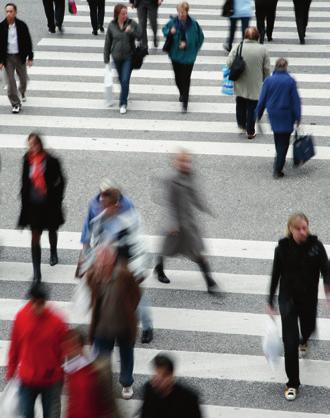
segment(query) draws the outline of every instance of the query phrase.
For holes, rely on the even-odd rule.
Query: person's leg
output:
[[[275,146],[276,150],[276,154],[274,166],[274,174],[278,174],[281,173],[285,164],[286,156],[289,147],[290,139],[290,133],[274,133]]]
[[[97,5],[96,1],[98,0],[88,0],[89,7],[90,11],[90,19],[92,27],[94,33],[97,33],[98,28],[97,13]]]
[[[99,355],[110,355],[112,352],[114,348],[115,340],[113,339],[107,339],[99,337],[95,337],[95,338],[93,342],[93,348],[94,354]]]
[[[181,64],[182,67],[181,74],[182,98],[183,107],[187,110],[189,99],[189,95],[191,80],[191,76],[194,64]]]
[[[302,338],[301,341],[302,344],[307,344],[308,341],[311,335],[312,335],[316,328],[317,305],[317,302],[310,304],[306,304],[300,307],[299,311],[300,329]]]
[[[282,323],[282,337],[284,345],[285,368],[288,379],[287,387],[298,388],[300,384],[299,375],[299,356],[298,352],[299,340],[298,315],[297,311],[293,302],[289,300],[283,301],[279,300],[279,305]]]
[[[234,40],[236,30],[237,22],[238,19],[234,18],[230,18],[230,28],[229,37],[227,42],[227,46],[229,51],[232,49],[232,45]]]
[[[154,45],[156,48],[157,44],[157,33],[158,25],[157,21],[158,13],[158,5],[150,3],[148,7],[149,19],[151,28],[153,32],[153,37]]]
[[[41,389],[41,399],[43,411],[43,418],[61,418],[61,402],[62,386],[63,386],[62,382],[57,382],[49,387]]]
[[[249,27],[249,23],[250,19],[249,17],[243,17],[245,18],[241,18],[241,22],[242,36],[242,41],[244,38],[245,30]]]
[[[36,281],[41,281],[41,249],[40,242],[42,231],[38,230],[31,230],[32,237],[31,242],[31,250],[33,269],[33,280]]]
[[[123,105],[127,106],[127,103],[129,91],[129,86],[132,69],[132,61],[130,57],[122,62],[121,69],[121,87],[120,102],[120,106],[124,106]]]
[[[99,29],[101,29],[101,31],[104,31],[104,24],[105,6],[105,0],[98,0],[97,15],[97,24]]]
[[[36,388],[32,388],[21,384],[19,390],[19,401],[21,414],[23,418],[34,418],[35,416],[34,410],[36,398],[37,398],[39,392]]]
[[[55,23],[56,25],[59,29],[61,32],[63,23],[65,11],[65,0],[55,0]]]
[[[212,293],[216,288],[216,283],[211,276],[210,268],[208,263],[205,257],[201,256],[196,260],[196,261],[200,269],[203,274],[207,287],[208,292]]]
[[[294,0],[294,6],[296,23],[299,39],[302,44],[306,41],[304,41],[305,35],[305,22],[304,5],[302,0]]]
[[[16,66],[15,64],[16,60],[14,55],[7,55],[6,65],[5,68],[7,80],[7,94],[10,102],[12,106],[20,106],[21,103],[18,94],[17,86],[15,76],[15,72]]]
[[[250,135],[250,136],[255,134],[255,110],[258,102],[257,100],[253,100],[247,99],[247,109],[246,126],[247,134]]]
[[[304,27],[304,36],[305,38],[306,30],[308,25],[309,15],[309,11],[311,3],[312,0],[307,0],[305,5],[304,12],[304,23],[303,21]]]
[[[170,283],[170,281],[164,272],[164,257],[160,255],[159,257],[158,255],[157,262],[155,267],[155,271],[157,275],[158,280],[163,283]]]
[[[57,230],[49,230],[48,235],[49,235],[50,251],[50,265],[53,266],[57,264],[58,263],[57,246],[58,237]]]
[[[270,6],[269,10],[267,14],[267,29],[266,29],[268,41],[271,41],[274,27],[274,24],[276,16],[277,0],[274,0],[272,4]]]
[[[260,43],[262,43],[264,42],[265,32],[265,18],[266,14],[265,13],[265,9],[262,5],[256,4],[255,11],[256,9],[256,16],[257,28],[260,34]]]
[[[138,18],[139,24],[142,30],[142,34],[141,41],[140,40],[141,47],[148,49],[147,29],[147,20],[148,8],[141,2],[137,9]]]
[[[180,64],[174,61],[172,61],[172,65],[175,77],[175,82],[177,87],[179,91],[180,97],[180,101],[182,101],[182,97],[181,80],[181,73],[180,75],[181,68]]]
[[[127,338],[121,338],[116,339],[119,346],[120,358],[120,375],[119,380],[120,384],[124,387],[128,387],[132,385],[134,381],[133,377],[134,357],[134,344],[130,343]]]
[[[18,76],[19,80],[19,90],[22,96],[26,96],[25,95],[27,87],[27,82],[28,78],[27,73],[26,63],[22,64],[20,59],[17,55],[15,58],[16,62],[16,72]]]
[[[138,315],[142,325],[142,337],[141,339],[142,343],[150,343],[153,338],[153,326],[151,313],[150,306],[144,291],[142,291],[142,295],[137,310],[138,308]]]
[[[246,99],[242,97],[238,96],[236,96],[236,116],[237,124],[239,128],[246,131],[247,127],[247,122],[246,118],[247,116]]]
[[[55,20],[54,9],[53,0],[43,0],[43,2],[45,13],[46,15],[48,28],[50,32],[55,32]]]

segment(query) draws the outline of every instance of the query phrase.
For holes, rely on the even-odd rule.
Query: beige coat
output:
[[[262,85],[265,78],[270,75],[270,60],[268,52],[265,46],[260,44],[256,41],[249,40],[245,39],[243,43],[242,55],[246,63],[246,67],[243,73],[240,77],[234,84],[235,95],[252,100],[258,100]],[[227,59],[227,66],[230,67],[234,61],[239,43],[231,51]]]

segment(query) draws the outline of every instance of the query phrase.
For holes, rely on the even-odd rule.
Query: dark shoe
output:
[[[179,102],[181,102],[182,104],[183,100],[183,95],[180,95],[179,98]]]
[[[92,33],[93,35],[97,36],[98,34],[97,30],[93,30]]]
[[[153,339],[153,329],[147,329],[142,332],[141,341],[141,343],[146,344],[150,343]]]
[[[303,45],[305,44],[305,39],[304,38],[300,38],[300,44]]]
[[[153,43],[155,48],[158,48],[159,43],[158,38],[157,36],[154,36]]]
[[[103,26],[100,26],[99,29],[101,33],[105,33],[103,32],[105,31]]]
[[[284,173],[282,172],[275,172],[273,175],[274,178],[283,178],[284,177]]]
[[[53,29],[48,29],[48,33],[53,34],[57,33],[56,32],[55,28]]]
[[[58,258],[57,254],[51,254],[50,259],[50,266],[54,266],[54,265],[58,264]]]
[[[272,42],[273,40],[273,38],[271,37],[267,37],[268,41],[268,42]]]
[[[210,277],[208,277],[207,280],[207,289],[208,293],[213,294],[219,291],[219,289],[217,283]]]
[[[160,282],[166,284],[170,283],[170,281],[166,275],[164,274],[166,273],[162,273],[157,275],[159,283]]]
[[[248,134],[247,137],[250,141],[251,140],[255,138],[256,137],[256,133],[252,134]]]
[[[182,103],[182,108],[181,113],[185,114],[186,112],[187,114],[188,103]]]
[[[58,31],[61,33],[64,33],[64,30],[62,26],[58,26],[57,24]]]

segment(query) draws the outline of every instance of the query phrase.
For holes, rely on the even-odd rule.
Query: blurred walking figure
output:
[[[133,20],[128,17],[127,6],[118,3],[114,8],[114,18],[109,25],[107,31],[104,48],[104,63],[108,64],[110,60],[110,53],[112,57],[118,74],[121,87],[119,106],[120,104],[120,114],[125,114],[127,111],[127,103],[129,91],[129,86],[132,69],[132,56],[134,49],[134,45],[135,39],[141,39],[142,31],[139,25]]]
[[[297,29],[300,42],[300,44],[305,44],[305,40],[306,30],[308,25],[309,11],[312,0],[293,0],[294,4],[295,16]]]
[[[273,39],[272,34],[273,32],[275,19],[276,15],[276,11],[278,0],[255,0],[255,8],[257,24],[257,27],[260,34],[260,43],[264,43],[265,33],[267,36],[268,42],[271,42]],[[265,27],[265,19],[268,25]]]
[[[175,81],[180,94],[179,100],[182,104],[182,112],[186,114],[188,107],[189,95],[191,76],[195,60],[204,40],[204,35],[202,30],[197,21],[189,15],[189,4],[186,2],[182,2],[177,5],[177,17],[171,17],[167,24],[163,28],[163,33],[170,43],[170,47],[168,53],[171,60],[175,76]]]
[[[200,409],[198,395],[186,386],[176,382],[174,371],[174,363],[172,359],[165,354],[160,353],[153,359],[154,373],[150,381],[145,384],[144,388],[143,401],[140,416],[140,418],[201,418],[202,414]]]
[[[48,230],[50,247],[50,265],[53,266],[58,263],[57,246],[57,233],[59,226],[64,223],[64,218],[62,208],[62,202],[64,197],[65,183],[65,178],[63,174],[59,160],[45,150],[40,136],[35,133],[31,133],[28,138],[28,151],[24,156],[23,161],[21,195],[21,210],[18,222],[18,226],[23,228],[29,225],[32,233],[31,247],[33,270],[33,281],[41,281],[41,250],[40,241],[43,230]]]
[[[174,165],[176,172],[173,177],[168,180],[166,186],[167,188],[170,217],[170,222],[155,269],[159,281],[163,283],[169,283],[170,281],[164,272],[164,257],[172,257],[180,254],[190,259],[198,264],[202,272],[207,286],[208,292],[213,293],[218,289],[216,283],[211,276],[209,265],[206,259],[202,254],[204,247],[200,232],[195,219],[194,210],[196,208],[211,215],[213,214],[199,195],[194,184],[194,175],[191,168],[191,156],[186,152],[182,150],[175,158]]]
[[[60,32],[64,31],[62,30],[63,23],[65,11],[65,0],[43,0],[44,8],[47,20],[48,29],[49,33],[56,33],[56,26]]]
[[[73,329],[68,332],[63,346],[66,357],[66,361],[64,365],[64,370],[66,374],[67,392],[68,400],[66,418],[120,418],[114,395],[114,392],[110,359],[99,357],[95,359],[91,359],[84,350],[87,342],[83,333],[78,329]]]
[[[246,64],[245,70],[234,84],[234,89],[236,97],[236,118],[239,129],[243,132],[247,134],[248,139],[252,139],[256,137],[255,128],[255,112],[263,81],[270,73],[270,60],[268,52],[266,48],[258,43],[259,35],[258,29],[254,27],[250,27],[246,29],[241,51],[241,54]],[[227,59],[227,66],[230,68],[234,61],[238,50],[242,46],[239,43],[230,53]]]
[[[140,298],[140,289],[133,275],[128,268],[128,261],[124,252],[119,253],[115,249],[108,245],[99,245],[96,250],[96,258],[93,266],[89,271],[87,275],[87,279],[92,291],[92,319],[90,331],[90,338],[94,345],[94,349],[97,354],[103,356],[111,354],[114,348],[115,341],[119,347],[120,359],[120,373],[119,380],[122,386],[122,397],[129,400],[133,395],[133,386],[134,348],[137,330],[137,320],[136,311]]]
[[[274,296],[279,283],[279,295],[278,300],[282,323],[282,336],[284,345],[285,367],[288,380],[285,391],[285,399],[294,400],[300,385],[299,372],[299,358],[298,347],[301,354],[305,355],[307,351],[309,338],[315,330],[318,298],[319,279],[321,271],[323,277],[325,291],[329,303],[330,301],[330,276],[329,263],[325,248],[315,235],[311,235],[309,229],[309,221],[304,213],[296,213],[289,217],[287,228],[287,237],[280,240],[275,250],[272,275],[267,310],[270,315],[276,314],[274,307]]]
[[[48,292],[44,285],[40,283],[34,283],[29,292],[29,301],[16,315],[13,326],[9,351],[7,372],[6,376],[8,380],[14,378],[16,374],[21,383],[19,392],[21,413],[24,418],[35,418],[34,408],[36,399],[40,394],[44,418],[60,418],[61,412],[61,394],[63,382],[63,374],[62,365],[64,358],[62,344],[67,331],[67,327],[62,317],[51,308],[47,306]]]
[[[136,7],[139,21],[139,25],[141,26],[142,31],[141,46],[147,50],[148,50],[147,24],[147,18],[149,18],[150,25],[152,29],[153,33],[153,43],[155,48],[159,47],[158,46],[158,41],[157,34],[158,24],[157,20],[158,16],[158,8],[163,2],[163,0],[130,0],[132,8]]]
[[[235,35],[237,25],[238,21],[241,21],[242,39],[244,39],[245,30],[248,28],[250,19],[252,15],[252,5],[251,0],[233,0],[234,9],[234,13],[230,18],[230,32],[227,41],[223,46],[226,51],[229,52],[231,51]]]
[[[274,72],[264,82],[257,106],[256,113],[258,119],[260,120],[266,107],[270,122],[274,135],[276,154],[274,165],[274,170],[273,174],[275,178],[280,178],[284,176],[283,170],[290,141],[290,137],[296,123],[299,126],[301,118],[301,101],[298,92],[296,82],[292,76],[288,73],[288,64],[287,60],[283,58],[279,58],[276,62]]]
[[[90,12],[90,16],[91,24],[93,29],[92,34],[94,35],[98,35],[98,30],[103,33],[104,31],[104,26],[105,4],[105,0],[87,0],[89,5]]]
[[[33,60],[32,40],[27,25],[16,17],[17,13],[17,8],[15,4],[8,2],[5,8],[7,18],[0,23],[0,71],[4,68],[6,73],[7,93],[10,102],[12,106],[12,113],[17,114],[21,111],[21,102],[26,102],[26,93],[28,77],[27,74],[26,64],[31,68]],[[19,98],[15,76],[15,71],[20,81],[19,90],[22,99]]]

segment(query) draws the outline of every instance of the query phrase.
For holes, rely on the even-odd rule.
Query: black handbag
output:
[[[311,135],[300,135],[299,137],[297,130],[295,132],[295,139],[293,145],[293,157],[294,165],[298,166],[296,165],[302,164],[306,162],[312,158],[315,154],[315,149],[314,145],[313,136]]]
[[[243,42],[242,41],[237,49],[235,58],[230,68],[229,77],[229,79],[233,81],[237,81],[244,71],[246,67],[246,64],[242,56],[242,54]]]
[[[142,66],[144,58],[148,53],[147,49],[140,46],[138,46],[136,47],[134,43],[134,47],[132,57],[132,69],[140,69]]]
[[[173,43],[173,36],[170,32],[166,38],[165,42],[162,49],[164,53],[170,53],[171,48]]]
[[[234,13],[234,4],[233,0],[226,0],[223,6],[222,12],[222,16],[225,17],[231,17]]]

